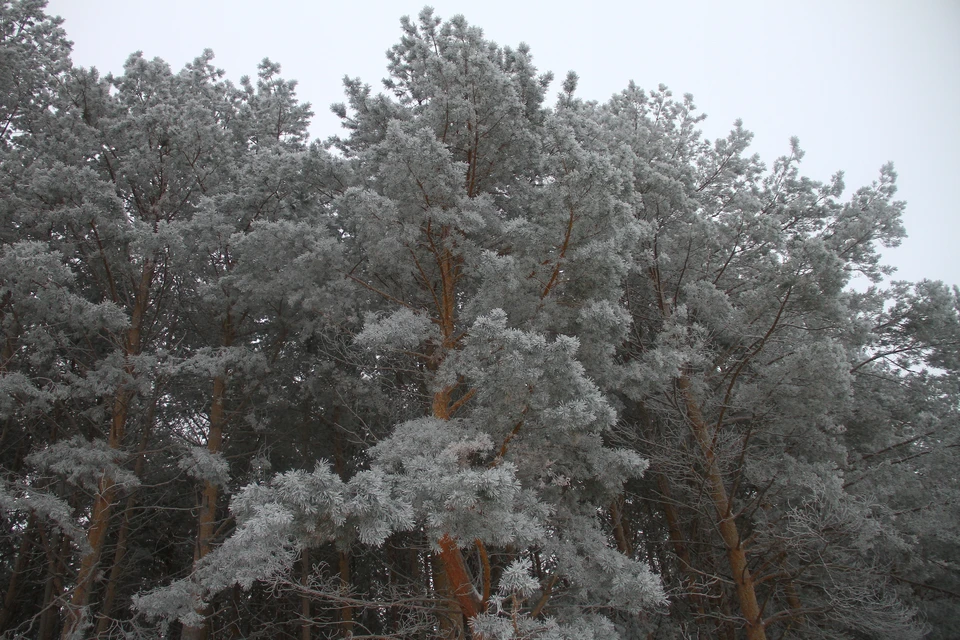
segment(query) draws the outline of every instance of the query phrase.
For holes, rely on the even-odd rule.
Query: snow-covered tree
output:
[[[703,141],[693,98],[631,85],[604,103],[580,100],[572,71],[550,105],[551,74],[537,72],[528,46],[500,47],[460,16],[444,22],[427,9],[402,23],[401,41],[390,49],[383,93],[347,78],[342,137],[308,144],[309,108],[269,58],[235,86],[204,52],[181,71],[134,53],[118,77],[72,67],[65,33],[39,0],[0,3],[0,562],[1,637],[78,638],[350,637],[515,639],[650,638],[951,638],[959,615],[957,417],[960,394],[960,293],[938,282],[886,282],[878,251],[903,237],[893,167],[884,165],[876,182],[847,194],[840,172],[825,183],[802,177],[798,141],[768,168],[749,149],[751,135],[738,121],[725,139]],[[857,273],[874,284],[858,294],[847,287]]]
[[[343,275],[368,302],[367,321],[353,343],[370,356],[366,375],[377,385],[397,388],[395,412],[411,418],[382,432],[382,440],[368,452],[371,471],[381,477],[374,499],[408,505],[411,515],[398,523],[377,523],[375,536],[360,534],[360,542],[381,542],[394,531],[420,530],[432,552],[433,591],[457,613],[438,622],[451,632],[468,622],[482,635],[497,627],[500,609],[497,580],[511,557],[536,558],[535,587],[513,614],[537,617],[546,612],[561,625],[585,625],[583,613],[603,601],[605,610],[635,614],[662,601],[662,591],[648,567],[618,552],[598,516],[620,491],[624,479],[641,475],[646,464],[636,455],[607,444],[617,414],[587,372],[602,372],[626,330],[627,316],[618,310],[619,282],[626,275],[630,246],[642,233],[619,198],[623,180],[610,162],[580,144],[576,113],[550,113],[541,106],[547,78],[536,76],[527,49],[502,49],[484,41],[481,32],[458,17],[445,25],[425,10],[418,25],[405,21],[403,42],[390,51],[393,98],[371,98],[358,82],[347,83],[353,114],[342,111],[352,134],[340,144],[348,161],[356,164],[356,184],[332,202],[351,269]],[[612,331],[585,332],[582,349],[577,327],[606,321]],[[217,554],[252,552],[232,544]],[[338,524],[336,513],[316,515]],[[351,537],[333,528],[326,536]],[[468,553],[482,560],[474,570]],[[285,544],[305,544],[293,536]]]

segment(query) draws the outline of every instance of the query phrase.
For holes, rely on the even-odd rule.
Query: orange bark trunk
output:
[[[123,514],[123,520],[117,538],[117,543],[108,583],[105,591],[97,626],[97,637],[105,634],[110,622],[110,617],[116,596],[117,586],[121,574],[126,551],[129,532],[131,515],[136,503],[136,494],[132,493],[127,499]],[[156,395],[149,407],[145,425],[142,432],[138,449],[134,472],[138,478],[142,478],[145,462],[145,453],[151,434],[155,418],[156,400]]]
[[[100,560],[117,491],[114,480],[105,473],[100,480],[91,515],[87,536],[89,550],[82,558],[75,589],[69,603],[65,610],[65,623],[62,629],[62,638],[66,640],[72,637],[77,628],[86,616],[94,577]],[[142,331],[150,300],[149,295],[155,269],[153,261],[148,259],[143,265],[131,315],[131,324],[124,337],[125,374],[131,377],[136,373],[129,358],[141,352]],[[119,450],[123,443],[130,403],[135,395],[135,390],[122,386],[116,393],[108,442],[110,449]]]
[[[445,532],[438,541],[440,552],[437,556],[442,574],[442,581],[452,599],[467,620],[474,618],[482,611],[482,598],[475,588],[462,553],[455,540]],[[436,361],[430,364],[430,368],[435,370],[443,359],[444,351],[456,348],[457,339],[455,335],[456,301],[456,284],[460,276],[458,261],[449,248],[445,247],[435,252],[441,280],[440,295],[437,301],[438,320],[443,340],[439,356]],[[455,386],[447,386],[434,393],[432,400],[432,412],[434,417],[441,420],[449,420],[459,404],[452,401]],[[448,237],[450,230],[444,227],[441,233],[442,238]]]
[[[744,547],[732,514],[732,504],[725,487],[720,467],[715,457],[712,440],[707,426],[691,389],[689,378],[683,374],[678,380],[677,385],[684,399],[688,418],[691,428],[703,455],[707,489],[717,513],[717,526],[724,544],[742,615],[746,621],[746,640],[767,640],[753,579],[750,572]]]
[[[65,612],[66,615],[61,637],[66,640],[72,637],[75,631],[85,618],[94,579],[100,559],[108,530],[110,518],[117,492],[115,481],[105,473],[100,479],[90,519],[90,523],[87,533],[87,539],[90,550],[82,557],[73,594]],[[123,436],[127,416],[128,404],[133,397],[133,391],[121,390],[117,395],[114,410],[109,442],[111,449],[119,449]]]
[[[212,549],[212,543],[216,532],[217,518],[217,508],[219,496],[219,484],[205,479],[202,493],[198,519],[198,532],[194,557],[194,571],[199,563]],[[228,384],[226,373],[214,378],[210,416],[210,427],[207,448],[212,455],[221,451],[226,420],[224,405]],[[208,624],[198,627],[184,627],[182,637],[191,640],[204,640],[208,633]],[[230,345],[232,334],[227,332],[224,342],[226,347]],[[205,618],[208,612],[205,608],[196,612]]]

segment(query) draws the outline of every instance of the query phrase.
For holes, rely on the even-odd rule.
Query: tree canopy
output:
[[[960,634],[960,441],[960,291],[938,282],[897,282],[879,252],[904,237],[893,164],[883,165],[875,182],[848,193],[840,172],[824,183],[802,176],[799,141],[768,166],[748,151],[752,136],[738,120],[726,139],[703,140],[693,96],[629,86],[603,103],[580,99],[572,71],[551,103],[552,74],[537,71],[528,46],[500,47],[460,16],[403,18],[381,94],[359,79],[344,79],[343,136],[309,142],[310,107],[270,59],[234,85],[207,50],[180,71],[135,52],[117,76],[73,66],[62,22],[45,14],[43,0],[5,0],[0,6],[0,553],[0,638],[365,638],[581,639],[952,638]]]

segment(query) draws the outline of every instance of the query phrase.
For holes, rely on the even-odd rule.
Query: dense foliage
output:
[[[2,638],[473,638],[477,639],[948,638],[960,637],[960,293],[937,282],[887,282],[878,251],[903,237],[893,167],[847,198],[841,173],[824,184],[801,176],[798,143],[768,168],[748,152],[751,135],[738,122],[727,138],[705,142],[692,98],[630,86],[603,104],[579,100],[572,72],[553,106],[546,105],[550,74],[538,74],[528,49],[496,46],[462,18],[403,20],[382,95],[348,78],[346,104],[333,106],[348,133],[325,143],[307,141],[310,109],[269,60],[235,86],[205,53],[176,74],[163,61],[132,54],[119,77],[72,66],[65,32],[39,0],[0,3],[0,560]],[[848,288],[854,275],[873,283],[864,292]]]

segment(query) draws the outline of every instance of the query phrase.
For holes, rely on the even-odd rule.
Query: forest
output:
[[[312,112],[270,59],[234,84],[206,51],[182,69],[133,53],[118,76],[75,66],[61,19],[45,14],[45,0],[2,0],[0,18],[0,638],[597,640],[952,639],[960,635],[960,291],[939,281],[898,282],[880,254],[905,236],[893,165],[882,166],[873,184],[847,190],[840,172],[824,183],[802,175],[799,141],[768,165],[750,151],[751,134],[739,121],[724,139],[704,140],[693,96],[630,85],[603,103],[579,98],[574,72],[554,86],[552,74],[538,71],[528,46],[497,46],[461,16],[443,21],[429,9],[403,20],[381,90],[347,77],[344,103],[333,106],[344,133],[325,141],[308,139]]]

